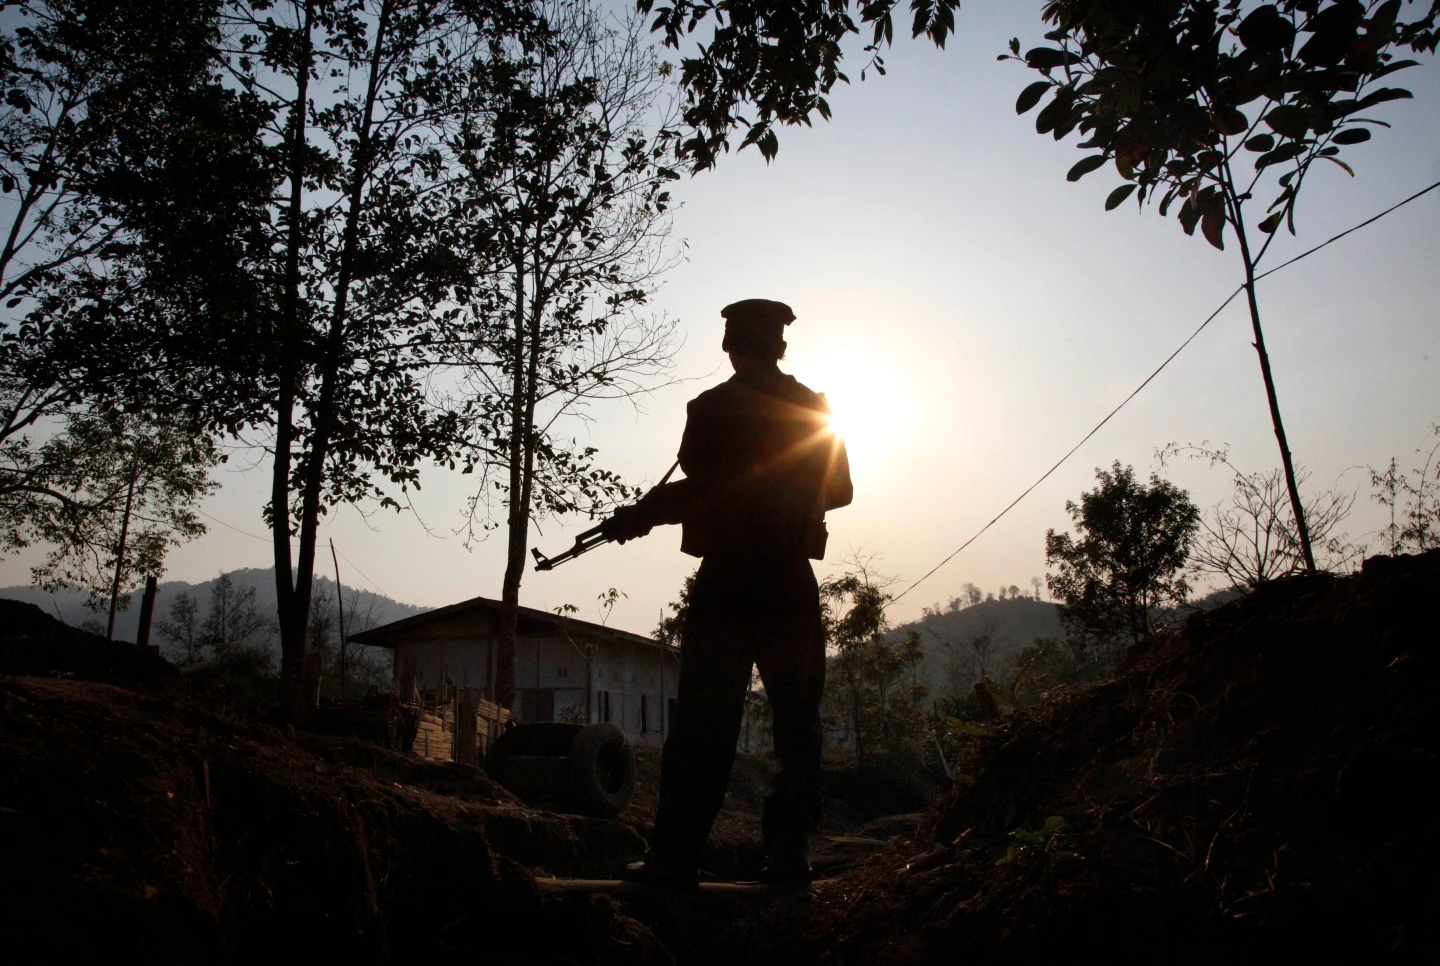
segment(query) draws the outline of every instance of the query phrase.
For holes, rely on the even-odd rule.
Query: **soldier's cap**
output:
[[[785,327],[796,318],[791,308],[784,303],[767,299],[753,298],[730,303],[720,311],[726,322],[722,351],[757,351],[774,354],[777,359],[783,357],[786,346],[783,336]]]

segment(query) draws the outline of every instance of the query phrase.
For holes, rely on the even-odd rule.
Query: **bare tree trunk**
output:
[[[153,616],[154,604],[157,591],[157,578],[153,575],[146,577],[146,584],[137,629],[136,644],[141,647],[148,647]]]
[[[1240,206],[1233,185],[1228,176],[1227,164],[1226,192],[1245,270],[1245,287],[1254,337],[1254,347],[1258,354],[1274,432],[1278,443],[1298,537],[1307,571],[1313,574],[1317,569],[1313,554],[1309,530],[1300,496],[1292,459],[1280,412],[1268,355],[1264,341],[1255,289],[1254,263],[1249,249]]]
[[[518,624],[519,590],[524,567],[528,530],[528,505],[522,505],[525,446],[523,420],[525,409],[526,338],[524,284],[525,272],[522,260],[516,264],[513,340],[510,363],[512,374],[510,409],[510,437],[507,448],[510,501],[507,514],[507,561],[502,587],[500,621],[497,638],[496,677],[496,703],[513,710],[516,682],[516,637]]]
[[[321,390],[315,413],[315,429],[308,457],[303,491],[298,573],[295,582],[296,592],[292,604],[302,616],[308,614],[313,585],[321,491],[324,479],[324,468],[336,422],[336,398],[353,268],[358,243],[359,219],[373,148],[373,115],[391,5],[387,3],[381,8],[370,65],[365,108],[357,126],[357,145],[348,193],[348,204],[338,276],[321,377]]]
[[[373,149],[373,117],[388,21],[392,6],[387,3],[381,9],[370,65],[365,107],[357,126],[357,148],[348,193],[348,204],[335,297],[322,365],[320,394],[314,410],[315,425],[307,456],[301,499],[300,541],[298,565],[289,602],[290,620],[297,624],[302,673],[305,648],[304,634],[313,590],[315,559],[324,471],[335,426],[339,374],[354,261],[358,245],[359,217]],[[290,714],[298,719],[306,710],[297,699]]]

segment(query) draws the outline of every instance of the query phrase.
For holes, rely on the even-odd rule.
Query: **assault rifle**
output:
[[[531,548],[531,552],[536,562],[535,571],[548,571],[560,564],[584,554],[595,548],[613,541],[620,535],[620,523],[618,514],[614,514],[598,525],[579,534],[570,548],[552,557],[546,557],[536,548]],[[646,497],[667,483],[679,464],[678,459],[656,485],[646,492]]]

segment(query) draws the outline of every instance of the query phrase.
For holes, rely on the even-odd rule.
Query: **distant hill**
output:
[[[892,639],[901,638],[914,631],[919,633],[927,657],[921,671],[935,698],[956,692],[982,671],[992,678],[1001,677],[1011,668],[1016,654],[1040,637],[1063,639],[1064,633],[1059,622],[1057,604],[1026,597],[989,601],[955,610],[929,614],[920,620],[896,627],[892,632]],[[993,643],[983,655],[971,646],[971,642],[987,633]]]
[[[938,613],[932,611],[919,620],[896,627],[891,633],[891,640],[900,639],[912,631],[919,632],[926,655],[921,671],[933,697],[938,698],[967,689],[982,671],[991,678],[1000,680],[1013,670],[1016,655],[1039,638],[1065,639],[1065,634],[1058,617],[1059,605],[1026,597],[1001,600],[988,600],[976,605]],[[1195,611],[1210,610],[1244,596],[1244,590],[1225,587],[1190,602],[1174,614],[1176,619]],[[970,645],[972,641],[987,633],[993,643],[983,656]]]
[[[0,587],[0,597],[33,603],[68,625],[82,627],[89,622],[98,622],[102,633],[107,614],[93,612],[86,607],[86,593],[72,587],[51,593],[32,586]],[[346,584],[343,589],[347,625],[352,633],[426,611],[430,608],[399,602],[382,595]],[[232,582],[237,589],[255,588],[257,609],[263,615],[274,618],[277,608],[273,568],[248,568],[228,572]],[[197,602],[202,615],[208,611],[212,580],[199,583],[169,580],[158,585],[154,620],[156,624],[166,617],[172,604],[181,593],[189,593]],[[138,627],[141,593],[136,591],[128,610],[117,615],[114,639],[134,641]],[[316,577],[316,593],[334,597],[335,582],[325,577]],[[278,633],[271,631],[271,645],[278,649]],[[154,634],[152,629],[152,643],[163,644]]]

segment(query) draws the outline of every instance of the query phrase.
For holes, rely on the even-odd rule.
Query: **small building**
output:
[[[668,730],[679,672],[679,649],[636,634],[527,607],[520,607],[516,644],[516,701],[512,719],[521,722],[569,721],[579,723],[612,722],[626,731],[633,743],[661,745]],[[469,691],[493,701],[494,672],[501,601],[480,597],[407,618],[350,636],[351,642],[393,650],[393,678],[406,701],[412,694],[446,696]]]

